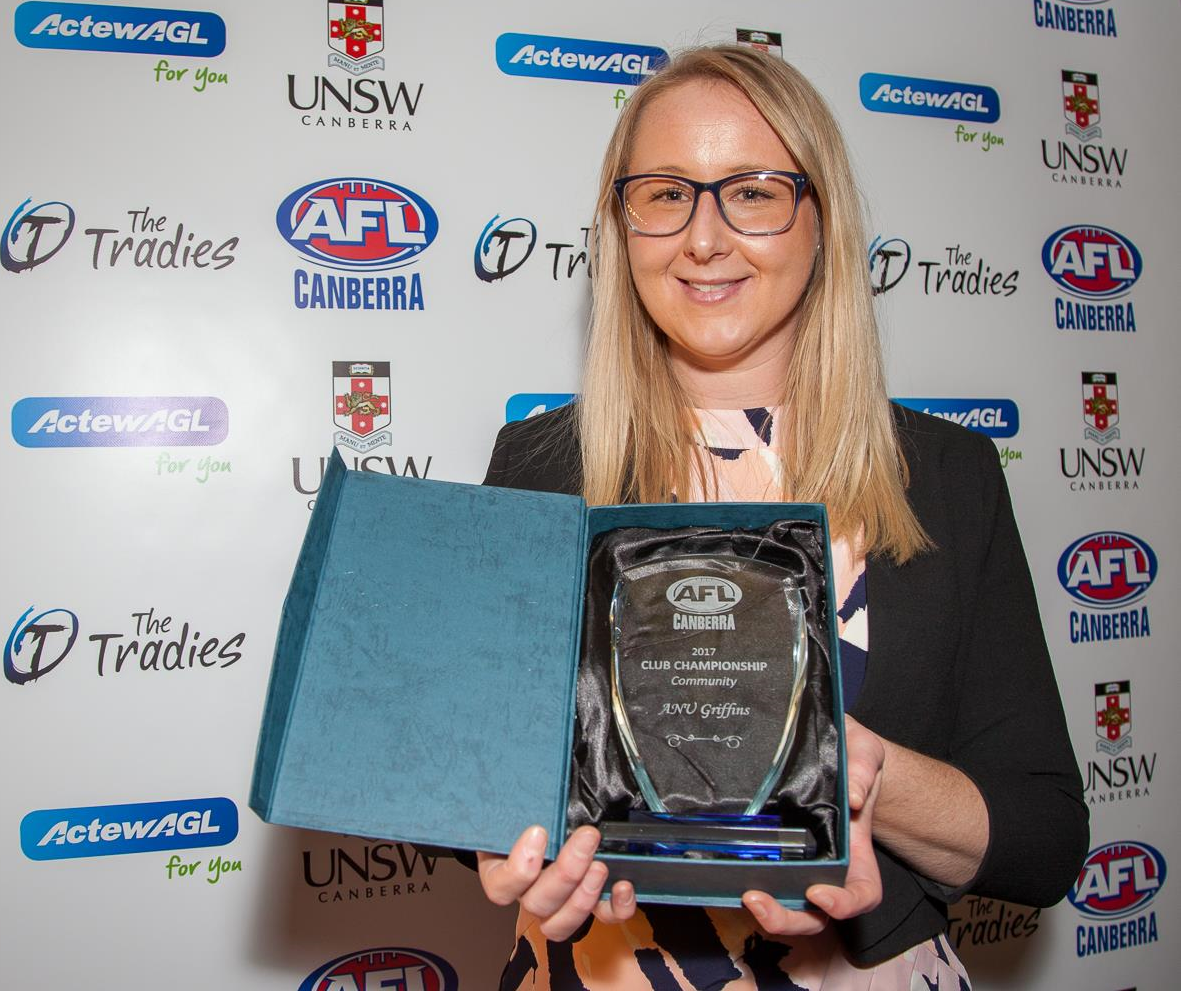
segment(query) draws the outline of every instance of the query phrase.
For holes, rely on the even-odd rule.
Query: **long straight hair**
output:
[[[605,154],[594,221],[595,269],[589,342],[579,413],[584,496],[592,504],[663,501],[695,490],[716,496],[716,480],[709,477],[689,399],[672,373],[665,336],[644,309],[631,277],[626,234],[612,185],[627,169],[636,133],[646,108],[657,97],[688,81],[706,80],[734,87],[750,100],[809,178],[819,223],[819,248],[801,306],[793,352],[782,391],[782,500],[826,503],[834,536],[861,537],[860,550],[905,561],[930,544],[905,497],[907,473],[888,400],[873,309],[860,200],[841,133],[823,98],[799,72],[779,59],[745,47],[726,45],[688,50],[639,87],[625,105]]]

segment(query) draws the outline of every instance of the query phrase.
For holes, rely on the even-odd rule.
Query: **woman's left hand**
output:
[[[844,886],[812,885],[805,893],[809,902],[819,910],[794,911],[785,908],[769,895],[759,891],[748,891],[743,896],[743,902],[767,933],[789,935],[805,935],[818,933],[826,926],[829,918],[846,919],[868,912],[880,903],[882,896],[881,880],[873,845],[872,826],[873,812],[880,788],[885,752],[883,740],[846,714],[845,719],[848,792],[851,815],[849,867]]]

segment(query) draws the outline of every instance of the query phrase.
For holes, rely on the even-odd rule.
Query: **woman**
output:
[[[593,503],[723,500],[824,502],[831,524],[841,627],[852,835],[847,883],[808,889],[809,912],[791,912],[762,892],[746,892],[743,911],[639,907],[627,881],[600,898],[607,869],[593,858],[600,836],[591,826],[578,828],[547,867],[541,827],[526,830],[508,857],[480,854],[480,881],[493,902],[520,901],[519,942],[501,987],[632,988],[906,988],[921,974],[931,987],[967,987],[966,975],[944,937],[947,903],[966,891],[1043,906],[1064,896],[1087,849],[1087,816],[1025,561],[994,447],[978,434],[888,404],[872,308],[858,198],[840,134],[821,97],[792,67],[751,49],[723,46],[687,52],[634,92],[606,152],[595,222],[597,257],[589,353],[580,403],[501,430],[487,475],[489,484],[580,493]]]

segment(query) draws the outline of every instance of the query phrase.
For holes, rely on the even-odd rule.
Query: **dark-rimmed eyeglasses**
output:
[[[731,229],[743,235],[774,235],[786,231],[793,223],[798,204],[811,180],[804,174],[786,171],[764,170],[739,173],[710,182],[701,182],[679,176],[653,173],[625,176],[613,182],[627,226],[635,233],[650,236],[668,236],[680,233],[692,222],[700,195],[707,192],[714,196],[722,218]]]

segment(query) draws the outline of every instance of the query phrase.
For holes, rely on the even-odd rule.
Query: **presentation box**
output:
[[[820,522],[824,533],[825,575],[833,574],[824,507],[810,504],[743,503],[589,506],[578,497],[349,471],[334,451],[324,477],[284,603],[256,757],[250,805],[268,823],[506,854],[525,827],[538,822],[549,831],[547,857],[554,857],[567,833],[567,807],[588,546],[597,534],[620,527],[673,528],[692,525],[755,529],[785,518]],[[788,906],[801,907],[805,888],[814,883],[842,883],[848,866],[848,814],[835,606],[826,594],[834,721],[839,737],[836,857],[783,862],[599,853],[613,880],[630,879],[641,901],[734,906],[747,889],[764,890]]]

